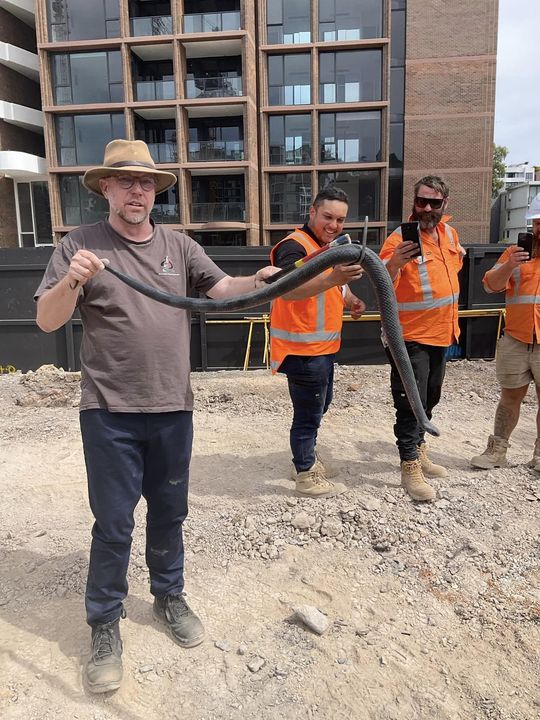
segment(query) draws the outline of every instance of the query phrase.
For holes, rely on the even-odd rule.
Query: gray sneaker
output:
[[[161,598],[157,597],[154,599],[153,610],[153,616],[159,622],[166,625],[172,636],[173,640],[183,647],[188,648],[194,647],[203,642],[205,632],[201,621],[186,602],[184,594],[172,594]]]
[[[103,693],[116,690],[120,687],[123,675],[123,669],[121,656],[123,648],[119,628],[119,618],[111,622],[98,625],[92,628],[92,654],[86,666],[86,680],[88,688],[92,693]]]

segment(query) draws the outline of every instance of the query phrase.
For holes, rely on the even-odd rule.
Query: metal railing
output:
[[[240,13],[235,11],[230,12],[189,14],[184,16],[184,33],[214,32],[237,30],[241,29],[241,20]]]
[[[169,79],[165,80],[141,81],[136,81],[136,99],[139,101],[164,100],[173,99],[175,98],[175,87],[173,79]]]
[[[186,97],[189,99],[215,97],[242,96],[243,92],[241,76],[229,77],[203,77],[188,79],[186,81]]]
[[[172,34],[173,30],[172,21],[172,16],[151,16],[149,17],[137,17],[131,18],[131,28],[132,36],[146,36],[165,35]]]
[[[228,160],[244,160],[244,145],[243,141],[193,141],[188,143],[188,154],[189,160],[194,162],[201,161]]]
[[[229,221],[236,221],[243,222],[245,218],[245,203],[229,203],[224,202],[220,203],[193,203],[191,208],[192,222]]]

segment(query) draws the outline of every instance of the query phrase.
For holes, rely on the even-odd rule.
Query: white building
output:
[[[516,244],[518,233],[527,231],[531,226],[531,222],[526,220],[526,214],[531,201],[536,195],[540,194],[540,181],[530,181],[532,182],[522,183],[510,187],[501,193],[500,202],[500,235],[499,240],[507,244]],[[535,168],[531,168],[533,173]]]
[[[535,179],[535,166],[526,162],[520,164],[510,165],[506,166],[506,171],[504,179],[504,189],[507,189],[523,183],[533,182]]]

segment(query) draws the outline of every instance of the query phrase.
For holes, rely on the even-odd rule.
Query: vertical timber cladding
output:
[[[406,86],[404,172],[404,215],[408,214],[411,205],[413,183],[424,174],[441,174],[450,185],[452,223],[457,230],[463,244],[489,243],[493,131],[494,115],[498,0],[453,0],[449,2],[426,2],[422,0],[407,0]]]

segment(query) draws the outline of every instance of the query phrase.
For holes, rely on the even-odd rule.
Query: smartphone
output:
[[[532,257],[533,237],[533,233],[529,232],[520,232],[518,234],[518,238],[517,245],[523,250],[529,253],[529,259],[533,258]]]
[[[415,243],[418,245],[418,249],[410,258],[415,258],[423,255],[422,243],[420,237],[419,224],[418,220],[413,222],[408,222],[400,224],[402,236],[403,241],[410,241]]]

